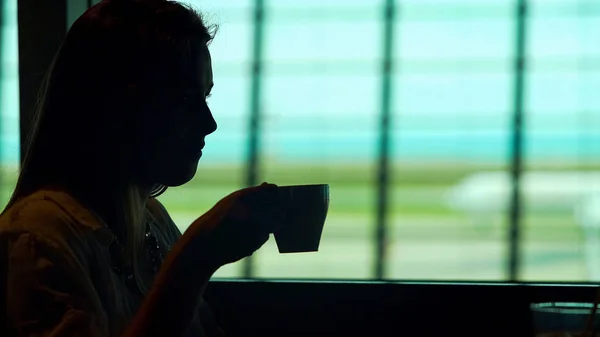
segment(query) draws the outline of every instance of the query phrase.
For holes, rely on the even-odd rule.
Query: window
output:
[[[19,81],[17,9],[17,0],[5,0],[0,3],[2,7],[2,19],[0,47],[0,96],[0,160],[2,164],[0,170],[0,204],[5,205],[15,185],[16,181],[20,157],[19,106]]]
[[[527,74],[526,96],[525,149],[526,170],[524,176],[524,192],[522,277],[526,280],[569,280],[600,281],[600,198],[600,100],[598,93],[600,86],[600,5],[591,1],[537,1],[533,2],[529,25],[529,43],[527,48],[530,64]]]
[[[161,198],[182,230],[224,196],[250,183],[271,182],[282,185],[320,183],[331,184],[331,205],[319,253],[279,255],[272,241],[250,259],[220,269],[216,277],[298,278],[571,281],[600,280],[600,94],[600,3],[594,0],[376,0],[268,0],[187,0],[205,13],[207,22],[220,24],[219,34],[211,46],[216,87],[209,102],[220,128],[210,136],[197,176],[188,185],[168,190]],[[2,97],[0,157],[3,165],[2,198],[13,186],[19,154],[16,19],[16,0],[6,0],[2,35]],[[511,189],[520,181],[520,198],[515,198]],[[257,128],[251,127],[251,116],[258,116]],[[522,159],[523,167],[515,171],[516,159]],[[258,139],[256,149],[249,146],[250,139]],[[524,67],[517,67],[521,55],[525,60]],[[525,42],[523,49],[518,48],[521,35]],[[256,167],[256,177],[248,175]]]
[[[395,62],[392,123],[392,183],[390,187],[389,225],[385,277],[396,279],[440,279],[497,280],[506,278],[506,238],[507,218],[505,214],[508,196],[497,196],[495,189],[507,189],[508,181],[494,181],[494,175],[507,173],[509,154],[512,100],[514,26],[513,1],[480,2],[446,1],[442,4],[432,1],[402,1],[401,16],[395,24]]]
[[[270,181],[278,184],[331,183],[332,200],[319,254],[279,255],[272,241],[254,256],[251,264],[231,266],[221,275],[258,277],[384,279],[545,280],[600,280],[600,186],[600,101],[596,92],[600,86],[600,34],[600,6],[592,1],[527,1],[527,9],[520,17],[518,0],[473,1],[457,0],[440,2],[416,0],[395,1],[391,54],[385,55],[385,1],[244,1],[223,3],[193,3],[217,17],[222,29],[212,48],[217,84],[213,108],[222,128],[213,136],[196,182],[164,197],[178,218],[185,219],[185,212],[195,215],[234,188],[243,186],[248,135],[252,86],[259,85],[259,181]],[[386,214],[377,218],[380,150],[383,86],[390,84],[389,155]],[[524,165],[520,175],[520,212],[511,220],[514,152],[514,132],[521,132]],[[261,42],[258,54],[263,65],[254,83],[251,70],[253,44]],[[519,22],[523,22],[525,69],[517,69]],[[383,61],[388,56],[392,62],[390,82],[384,83]],[[516,77],[522,75],[524,102],[519,106]],[[513,115],[522,108],[524,123],[518,130]],[[255,5],[262,3],[264,16],[254,18]],[[256,24],[262,29],[259,42],[252,33]],[[509,228],[517,224],[520,234],[511,238]],[[516,273],[510,274],[509,264],[516,263]],[[385,237],[377,237],[377,228],[384,229]],[[517,254],[509,254],[514,243]]]
[[[264,59],[265,65],[262,113],[263,119],[262,144],[263,179],[282,185],[330,183],[332,197],[319,253],[279,255],[274,240],[255,255],[256,277],[334,278],[371,279],[374,254],[372,235],[373,208],[375,204],[373,185],[375,177],[374,163],[376,159],[378,86],[379,80],[378,62],[380,45],[379,1],[358,1],[348,4],[329,2],[323,4],[294,1],[277,1],[266,7]]]

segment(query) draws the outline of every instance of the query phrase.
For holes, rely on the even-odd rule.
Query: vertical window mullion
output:
[[[263,69],[263,59],[264,4],[264,0],[255,0],[254,4],[253,23],[253,36],[251,68],[250,107],[248,137],[246,180],[246,186],[257,185],[259,178],[259,166],[260,144],[259,140],[261,128],[261,113],[260,109],[261,103],[261,96]],[[253,275],[253,268],[252,257],[247,257],[243,263],[243,276],[250,279]]]
[[[389,164],[391,152],[390,149],[390,139],[392,96],[393,56],[394,30],[394,24],[396,7],[395,0],[386,0],[384,7],[383,52],[383,58],[381,72],[381,91],[379,131],[380,135],[378,146],[378,154],[376,212],[376,229],[375,238],[376,242],[375,267],[375,279],[383,279],[385,275],[386,249],[388,232],[388,215],[390,172]]]
[[[523,168],[524,99],[525,89],[525,66],[527,22],[527,0],[517,0],[515,23],[515,47],[514,70],[513,103],[513,114],[511,128],[512,133],[510,141],[511,143],[510,163],[511,189],[509,205],[508,260],[508,277],[510,281],[515,281],[519,279],[520,256],[520,234],[522,215],[522,207],[523,203],[521,189],[521,184]]]

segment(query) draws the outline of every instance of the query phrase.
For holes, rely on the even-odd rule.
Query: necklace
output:
[[[135,292],[141,293],[140,287],[138,285],[133,268],[128,263],[124,263],[123,252],[123,247],[119,242],[115,237],[114,244],[110,246],[111,254],[112,270],[124,278],[125,283],[129,289]],[[145,252],[149,258],[150,262],[150,267],[154,277],[157,273],[164,259],[164,256],[160,244],[153,231],[152,222],[148,222],[146,226],[146,230],[144,238],[144,242]]]
[[[146,228],[145,239],[146,247],[148,254],[150,258],[151,266],[153,274],[156,275],[161,266],[164,259],[163,253],[157,238],[152,232],[152,222],[149,222]]]

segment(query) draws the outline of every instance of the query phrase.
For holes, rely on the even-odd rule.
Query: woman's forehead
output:
[[[188,58],[182,58],[167,65],[159,66],[163,69],[156,69],[158,77],[159,85],[164,85],[166,84],[173,87],[190,88],[204,88],[212,84],[212,67],[209,53],[204,54],[196,54]]]
[[[197,56],[192,60],[193,66],[183,72],[190,77],[187,80],[188,85],[195,87],[201,88],[205,90],[209,90],[212,85],[213,79],[212,65],[210,53],[206,49],[206,51]]]

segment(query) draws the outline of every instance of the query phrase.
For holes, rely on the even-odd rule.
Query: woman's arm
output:
[[[212,275],[220,266],[238,261],[245,257],[249,256],[263,245],[284,219],[285,213],[281,211],[279,193],[276,185],[264,183],[259,186],[251,187],[236,191],[222,199],[211,209],[192,223],[167,256],[151,290],[141,308],[126,333],[125,337],[142,337],[152,333],[159,337],[163,332],[170,331],[172,336],[177,336],[187,328],[186,322],[190,322],[199,299],[203,294],[205,286]],[[176,313],[170,311],[172,303],[180,305]]]
[[[175,246],[182,236],[181,232],[162,203],[158,199],[152,198],[148,200],[148,209],[154,218],[159,228],[162,239],[167,246]],[[198,278],[201,288],[198,293],[196,310],[199,316],[202,327],[206,332],[208,336],[226,336],[215,320],[209,305],[204,301],[202,297],[210,278],[212,272],[210,276],[197,274],[193,277]],[[186,276],[190,273],[203,273],[202,268],[197,269],[197,264],[186,270]],[[195,255],[190,258],[191,261],[199,261],[198,257],[202,255]],[[197,291],[190,291],[186,296],[192,296]],[[202,254],[201,251],[196,254]]]
[[[188,328],[198,309],[199,301],[202,297],[205,286],[217,267],[209,264],[207,259],[204,263],[203,252],[198,244],[192,243],[197,237],[189,235],[181,238],[174,246],[166,258],[146,298],[123,336],[130,337],[163,336],[181,336]]]

